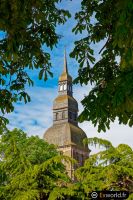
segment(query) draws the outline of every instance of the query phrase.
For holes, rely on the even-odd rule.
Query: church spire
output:
[[[68,74],[67,61],[66,53],[66,49],[65,47],[64,54],[64,71],[63,72]]]
[[[59,82],[66,81],[73,83],[72,82],[72,77],[69,75],[68,70],[67,62],[66,49],[64,49],[64,68],[62,73],[60,77],[59,78]]]
[[[62,73],[60,77],[59,78],[59,94],[62,95],[66,95],[64,94],[72,96],[72,77],[69,75],[68,70],[67,62],[66,49],[64,51],[64,68]]]

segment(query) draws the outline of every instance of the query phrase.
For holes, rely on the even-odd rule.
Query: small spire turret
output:
[[[66,49],[64,51],[64,68],[62,73],[60,77],[59,78],[59,82],[62,81],[67,81],[72,82],[72,77],[69,75],[68,70],[67,62]]]
[[[72,96],[72,77],[69,75],[68,70],[67,62],[66,49],[64,51],[64,68],[62,73],[60,77],[59,78],[59,93],[60,95],[64,95],[66,94]]]

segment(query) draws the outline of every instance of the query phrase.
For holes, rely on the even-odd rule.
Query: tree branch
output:
[[[110,37],[111,36],[109,36],[105,44],[99,52],[99,55],[107,45],[109,43]]]

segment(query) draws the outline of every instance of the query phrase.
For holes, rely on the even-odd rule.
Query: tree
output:
[[[85,162],[84,166],[77,169],[75,174],[77,179],[77,182],[69,187],[68,189],[68,193],[65,190],[66,194],[70,194],[70,199],[80,199],[84,200],[91,199],[90,194],[95,191],[125,191],[129,192],[129,200],[133,198],[133,151],[128,145],[124,144],[121,144],[117,146],[119,147],[114,147],[109,141],[98,138],[90,138],[85,141],[90,145],[98,145],[105,148],[106,149],[90,156]]]
[[[0,126],[8,121],[2,116],[6,113],[12,112],[14,108],[13,102],[24,100],[25,103],[30,101],[30,97],[25,90],[25,85],[33,85],[33,81],[31,79],[29,74],[29,70],[40,69],[39,75],[39,79],[44,78],[46,82],[48,75],[52,76],[50,69],[51,65],[50,60],[50,54],[46,52],[46,47],[53,48],[53,46],[57,44],[61,36],[57,34],[55,30],[56,26],[60,24],[64,24],[68,17],[70,17],[70,13],[66,10],[60,9],[58,5],[61,0],[29,0],[31,1],[23,0],[24,1],[16,0],[12,1],[4,0],[0,2],[0,36],[1,34],[0,41],[0,110],[2,113],[0,117]]]
[[[86,0],[82,0],[82,6],[80,12],[76,13],[75,18],[77,20],[77,24],[73,31],[76,34],[85,32],[86,36],[79,40],[75,42],[75,47],[72,53],[71,52],[71,57],[74,57],[79,63],[78,77],[75,79],[75,83],[85,84],[92,83],[92,88],[89,94],[85,96],[82,102],[84,109],[79,118],[79,121],[82,122],[86,120],[92,122],[94,126],[98,125],[98,131],[109,129],[110,123],[114,121],[117,117],[120,124],[127,124],[132,127],[133,123],[133,55],[133,44],[132,40],[133,36],[132,28],[133,26],[132,22],[133,12],[133,0],[120,0],[116,1],[112,0],[92,0],[88,1]],[[102,46],[99,52],[100,59],[97,59],[97,55],[93,48],[97,50],[96,45]]]
[[[64,188],[70,181],[65,171],[64,165],[62,163],[62,159],[67,159],[67,157],[60,155],[57,151],[54,145],[50,145],[43,140],[38,138],[37,136],[33,136],[29,137],[22,131],[17,129],[12,130],[14,131],[9,131],[5,130],[1,137],[0,144],[0,199],[3,200],[7,199],[12,200],[23,200],[46,199],[53,200],[52,195],[55,191],[59,194],[60,192],[60,188]]]

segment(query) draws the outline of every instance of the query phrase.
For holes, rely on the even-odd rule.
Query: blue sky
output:
[[[74,35],[71,30],[74,26],[76,22],[75,22],[73,16],[66,24],[61,26],[57,27],[57,33],[61,34],[62,38],[56,48],[53,49],[51,53],[52,69],[54,73],[54,77],[49,79],[47,82],[41,81],[38,80],[38,70],[30,71],[30,75],[34,81],[34,87],[27,88],[27,90],[32,99],[30,103],[26,104],[22,103],[17,103],[15,106],[15,111],[7,116],[10,120],[9,128],[12,129],[16,127],[24,130],[30,135],[39,135],[41,138],[48,127],[49,128],[52,124],[52,104],[54,99],[57,95],[58,78],[61,73],[63,69],[63,62],[64,46],[66,46],[67,52],[68,64],[69,72],[74,79],[77,75],[78,67],[78,63],[73,59],[69,59],[69,54],[72,50],[74,46],[74,41],[82,37],[81,35]],[[119,125],[117,121],[113,124],[111,124],[111,129],[104,133],[97,133],[97,128],[94,128],[90,122],[85,122],[79,125],[86,133],[88,137],[101,137],[110,140],[115,146],[121,143],[126,143],[133,147],[133,130],[127,126]],[[82,87],[79,85],[74,85],[74,96],[77,100],[79,104],[79,112],[81,112],[82,108],[80,101],[83,99],[84,95],[88,93],[90,89],[90,85]],[[67,0],[64,0],[61,7],[69,10],[74,17],[74,13],[80,9],[80,0],[75,0],[71,1]],[[94,46],[97,56],[98,56],[97,52],[101,49],[101,44],[97,44],[99,45]]]

